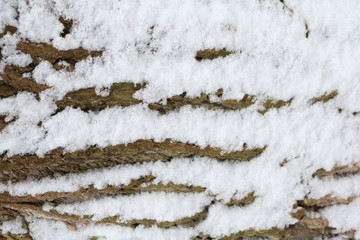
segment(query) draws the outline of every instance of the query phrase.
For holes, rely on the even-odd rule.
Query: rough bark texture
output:
[[[226,153],[222,154],[220,148],[207,147],[203,149],[194,145],[167,140],[163,142],[159,143],[149,140],[140,140],[126,145],[120,145],[105,147],[106,148],[91,147],[87,149],[69,153],[63,153],[63,149],[56,149],[42,158],[35,155],[22,156],[18,155],[7,158],[5,157],[0,158],[0,181],[5,183],[9,181],[15,182],[24,180],[28,177],[40,178],[56,174],[64,174],[74,172],[82,172],[91,169],[114,166],[121,164],[132,164],[144,162],[159,161],[167,162],[174,158],[198,156],[205,156],[217,159],[221,161],[249,161],[263,152],[267,147],[250,149],[245,148],[241,151]]]
[[[3,183],[23,181],[30,177],[37,179],[51,177],[55,174],[77,173],[92,169],[115,166],[122,164],[132,164],[157,161],[167,162],[174,158],[201,156],[205,156],[222,161],[250,161],[266,150],[266,146],[250,149],[245,146],[242,151],[222,153],[222,149],[211,147],[201,148],[195,145],[167,140],[158,143],[152,140],[138,140],[127,145],[123,144],[101,148],[94,146],[74,152],[64,152],[61,148],[53,150],[42,158],[35,155],[13,156],[8,157],[4,154],[0,155],[0,181]],[[46,203],[54,206],[64,203],[70,203],[110,196],[137,194],[143,192],[150,192],[205,193],[212,196],[205,187],[170,183],[153,182],[156,178],[150,174],[131,181],[128,185],[112,186],[106,186],[101,189],[90,186],[71,192],[48,192],[41,194],[21,196],[13,196],[6,192],[0,194],[0,223],[20,217],[26,230],[27,228],[26,216],[30,216],[38,218],[51,219],[66,223],[69,228],[74,229],[84,225],[104,223],[113,224],[134,228],[140,225],[147,227],[156,226],[162,228],[167,228],[175,226],[194,227],[207,217],[209,208],[214,203],[220,203],[230,208],[237,207],[245,207],[253,203],[256,199],[256,192],[251,192],[243,198],[239,199],[234,198],[227,202],[222,202],[214,199],[212,203],[196,214],[171,222],[158,222],[153,219],[136,219],[129,222],[122,222],[118,220],[118,216],[113,216],[94,222],[90,216],[82,216],[62,214],[55,211],[44,211],[41,206]],[[101,57],[102,51],[91,51],[81,48],[63,51],[44,43],[35,43],[24,40],[18,43],[17,49],[30,55],[34,61],[24,68],[8,64],[0,75],[3,79],[0,83],[0,98],[8,98],[22,91],[38,94],[50,87],[36,82],[31,78],[31,74],[35,67],[43,60],[50,62],[56,70],[74,71],[76,63],[89,57]],[[340,236],[353,237],[354,231],[338,233],[330,227],[327,220],[322,218],[309,218],[307,213],[313,213],[323,208],[337,204],[349,204],[355,197],[344,199],[327,195],[319,199],[299,199],[294,205],[294,212],[288,213],[299,221],[283,229],[273,227],[265,230],[250,229],[223,237],[224,240],[268,238],[277,239],[311,239],[317,237],[330,237]],[[98,96],[94,88],[82,89],[67,94],[63,99],[56,102],[59,112],[66,107],[76,107],[86,111],[99,111],[108,107],[121,106],[125,107],[141,103],[141,101],[133,97],[135,92],[145,87],[145,84],[117,83],[110,87],[108,96]],[[223,90],[219,90],[213,94],[202,94],[197,97],[188,97],[186,93],[168,98],[165,104],[157,103],[148,104],[149,108],[163,114],[187,105],[209,109],[217,109],[235,111],[251,106],[257,101],[256,96],[246,95],[240,100],[222,100]],[[329,171],[320,169],[314,173],[314,177],[344,177],[351,174],[359,174],[360,166],[358,162],[348,166],[341,166]],[[224,49],[205,49],[195,52],[196,61],[209,61],[218,58],[223,58],[235,52]],[[269,109],[285,107],[291,104],[292,99],[284,100],[269,99],[260,103],[264,108],[258,111],[264,115]],[[337,96],[337,90],[311,99],[310,104],[329,101]],[[32,239],[31,232],[24,234],[1,234],[0,239],[19,239],[28,240]],[[59,20],[64,26],[61,36],[65,37],[72,30],[73,20],[61,18]],[[14,121],[5,121],[6,115],[0,115],[0,132]],[[8,34],[13,34],[18,30],[11,26],[6,26],[0,38]],[[214,239],[206,233],[200,233],[192,239]],[[288,12],[292,14],[292,10],[281,1]],[[306,38],[310,35],[306,24]],[[67,62],[68,66],[60,64],[61,60]],[[288,160],[284,160],[280,165],[285,165]],[[91,239],[97,239],[97,235]]]
[[[138,90],[139,90],[145,86],[140,84],[126,83],[117,83],[113,84],[109,90],[110,92],[108,96],[104,97],[97,95],[94,88],[83,89],[73,92],[69,93],[61,100],[56,103],[59,109],[63,109],[68,106],[76,107],[81,109],[85,111],[90,111],[88,110],[97,111],[102,110],[108,107],[121,106],[125,107],[141,103],[141,101],[137,99],[133,98],[133,94]]]
[[[17,90],[15,88],[8,84],[4,81],[0,81],[0,98],[4,98],[9,97],[17,93]]]
[[[330,100],[335,98],[338,94],[338,92],[337,91],[333,91],[329,93],[325,93],[324,95],[311,99],[311,103],[314,104],[318,102],[324,102],[324,103]]]
[[[26,67],[18,67],[13,65],[9,65],[5,67],[4,72],[3,74],[0,74],[4,81],[3,87],[7,87],[8,91],[4,93],[8,96],[15,93],[19,91],[25,91],[34,93],[38,93],[48,88],[48,86],[35,82],[33,79],[22,76],[26,73],[31,73],[35,66],[32,64]]]
[[[59,50],[52,46],[44,43],[24,42],[18,42],[17,49],[23,52],[29,54],[35,61],[48,60],[51,64],[55,64],[60,61],[67,61],[69,64],[74,65],[79,61],[83,60],[90,56],[93,57],[98,57],[102,55],[102,51],[89,51],[85,49],[81,48],[69,50]]]
[[[68,33],[69,34],[72,28],[73,24],[73,20],[71,19],[66,19],[62,17],[61,18],[60,16],[59,21],[63,24],[64,28],[61,34],[60,35],[61,37],[65,37]]]
[[[246,94],[240,101],[234,100],[228,100],[212,101],[210,100],[211,94],[203,94],[199,97],[192,98],[190,97],[186,97],[186,93],[182,93],[184,94],[171,97],[166,100],[166,104],[155,103],[149,104],[149,108],[155,110],[159,111],[160,114],[164,114],[172,110],[178,109],[183,106],[188,105],[195,107],[204,107],[210,109],[235,110],[239,110],[250,106],[255,103],[254,96],[250,96]],[[223,93],[223,89],[219,89],[214,95],[218,97],[221,97]]]
[[[4,128],[10,123],[5,121],[6,116],[4,115],[0,115],[0,131]]]
[[[323,169],[319,169],[312,175],[315,176],[316,176],[320,178],[328,176],[332,176],[336,178],[359,173],[360,169],[360,163],[352,163],[351,165],[345,166],[340,166],[333,169],[329,171],[327,171]]]
[[[14,34],[17,30],[17,28],[13,26],[8,25],[6,26],[5,26],[4,30],[1,34],[0,32],[0,38],[1,38],[7,34],[9,33],[10,34]]]
[[[228,49],[222,48],[224,49],[206,49],[197,51],[195,58],[198,61],[208,60],[212,60],[216,58],[223,57],[225,57],[233,53],[233,52],[226,50]]]

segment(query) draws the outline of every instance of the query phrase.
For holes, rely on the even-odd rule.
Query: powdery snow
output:
[[[38,219],[29,218],[27,219],[30,223],[29,226],[32,230],[35,239],[44,240],[52,239],[57,240],[61,240],[65,239],[70,240],[87,240],[93,236],[100,236],[99,240],[118,240],[119,238],[124,239],[140,239],[151,240],[155,239],[164,240],[176,240],[189,239],[195,233],[193,228],[180,228],[160,229],[155,227],[147,228],[140,226],[134,229],[112,225],[100,224],[87,226],[76,231],[69,229],[63,222],[49,221]]]
[[[251,228],[262,229],[287,226],[297,221],[288,214],[296,201],[306,197],[319,198],[329,194],[339,197],[359,196],[360,192],[358,185],[359,176],[352,176],[342,179],[318,179],[311,176],[319,168],[329,170],[337,166],[346,165],[360,160],[360,118],[351,114],[360,110],[360,50],[359,46],[360,6],[357,1],[333,1],[289,0],[284,1],[292,11],[283,8],[281,1],[274,0],[262,1],[201,1],[189,0],[125,1],[61,0],[8,1],[0,0],[0,33],[6,25],[17,26],[17,34],[4,36],[0,41],[2,58],[0,62],[0,72],[8,63],[23,67],[31,62],[31,57],[16,50],[16,44],[22,39],[48,43],[63,50],[81,47],[91,50],[103,50],[102,57],[79,61],[74,72],[56,71],[48,61],[42,61],[31,74],[35,81],[52,87],[40,93],[38,99],[34,94],[21,92],[14,96],[0,100],[0,115],[9,115],[5,120],[18,119],[0,132],[0,154],[37,154],[41,156],[58,147],[64,147],[66,151],[75,151],[93,145],[102,147],[133,142],[138,139],[171,140],[221,148],[225,151],[241,150],[245,142],[249,148],[267,146],[266,151],[249,162],[237,163],[221,162],[207,158],[175,159],[168,163],[147,163],[94,170],[84,173],[0,185],[0,191],[19,196],[40,194],[49,191],[70,192],[93,185],[97,188],[127,184],[133,179],[150,174],[156,177],[154,182],[186,184],[206,187],[206,192],[197,194],[145,193],[131,196],[109,197],[87,202],[43,207],[81,215],[94,215],[94,220],[118,214],[124,220],[151,218],[161,221],[170,221],[195,214],[211,203],[212,197],[219,201],[209,207],[208,217],[195,228],[179,227],[168,229],[138,227],[133,229],[118,226],[102,225],[84,227],[78,231],[72,231],[59,222],[29,218],[29,227],[35,239],[88,239],[92,236],[102,236],[106,239],[148,239],[188,239],[201,231],[219,237]],[[162,115],[147,108],[147,103],[159,101],[184,92],[191,96],[214,92],[221,87],[225,90],[222,99],[240,99],[247,93],[260,98],[293,99],[291,105],[278,109],[272,109],[263,115],[257,111],[262,107],[257,104],[243,110],[229,112],[183,107],[177,111]],[[53,103],[69,92],[95,86],[97,94],[106,96],[109,92],[100,90],[118,82],[147,83],[146,87],[133,95],[145,103],[125,108],[117,107],[89,113],[69,107],[54,116],[57,106]],[[331,226],[344,230],[354,229],[358,231],[356,238],[360,238],[360,226],[358,217],[359,199],[348,205],[334,206],[320,211],[320,215],[328,219]],[[224,58],[199,62],[195,60],[196,51],[207,48],[227,48],[235,53]],[[234,197],[241,198],[253,191],[257,197],[253,204],[243,207],[227,207],[222,205]],[[58,19],[59,15],[74,20],[74,27],[65,38],[60,37],[62,26]],[[340,94],[328,103],[309,104],[310,99],[335,90]],[[2,231],[19,233],[19,219],[2,225]],[[278,166],[286,158],[289,162],[283,167]]]
[[[9,221],[5,221],[0,225],[0,229],[3,233],[7,234],[5,233],[23,234],[27,232],[28,231],[24,228],[23,227],[23,223],[20,217],[18,217],[14,220]]]
[[[196,193],[185,194],[177,193],[161,193],[145,193],[127,196],[109,197],[105,197],[100,199],[85,201],[80,203],[68,204],[62,204],[55,207],[47,206],[44,209],[49,210],[54,209],[61,213],[65,213],[81,215],[93,215],[92,220],[100,220],[107,217],[114,216],[119,216],[119,221],[127,222],[132,219],[153,219],[159,221],[175,221],[179,219],[195,215],[197,213],[202,211],[204,207],[210,204],[212,198]]]
[[[359,213],[360,205],[360,199],[356,199],[348,205],[338,205],[329,207],[321,211],[321,215],[322,215],[327,219],[329,220],[330,225],[336,228],[341,231],[347,231],[353,229],[358,229],[358,228],[360,224],[360,211]],[[360,236],[359,232],[356,232],[355,236],[356,240],[360,238]]]

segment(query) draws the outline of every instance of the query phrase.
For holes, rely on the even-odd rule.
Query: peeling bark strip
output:
[[[250,96],[246,94],[244,96],[240,101],[234,100],[223,100],[216,102],[210,101],[212,94],[201,94],[200,97],[190,98],[191,97],[186,97],[186,93],[182,93],[184,94],[174,96],[170,98],[168,98],[165,105],[158,103],[153,103],[149,104],[149,108],[155,110],[159,111],[160,114],[164,114],[169,111],[174,110],[186,105],[190,105],[193,107],[205,107],[209,109],[235,110],[239,110],[250,106],[255,103],[254,96]],[[221,97],[223,93],[223,89],[219,89],[214,95],[218,97]]]
[[[61,37],[65,37],[66,35],[70,33],[73,23],[73,20],[69,19],[66,19],[62,17],[61,18],[60,16],[59,21],[63,24],[64,28],[61,34],[60,35]]]
[[[331,233],[331,229],[328,227],[328,223],[325,219],[321,218],[310,218],[304,217],[303,219],[292,225],[284,229],[274,227],[270,229],[263,230],[259,230],[251,229],[243,231],[221,238],[221,240],[226,240],[251,239],[260,239],[264,238],[275,239],[312,239],[318,237],[334,237],[335,235]],[[200,239],[205,239],[203,238],[197,238]]]
[[[146,186],[140,186],[145,183],[151,183],[155,178],[154,176],[148,175],[132,180],[128,185],[112,186],[107,186],[101,189],[97,189],[92,185],[86,188],[82,188],[73,192],[48,192],[40,194],[21,196],[13,196],[8,193],[0,193],[0,203],[26,203],[39,204],[50,203],[53,205],[83,201],[91,199],[96,199],[102,197],[120,195],[127,195],[145,192],[165,192],[188,193],[195,193],[204,192],[206,188],[199,186],[190,186],[182,184],[175,184],[171,183],[165,184],[160,183],[158,184],[150,184]]]
[[[285,234],[285,232],[283,229],[275,228],[276,227],[266,230],[259,230],[251,229],[243,231],[221,238],[221,240],[236,240],[246,238],[255,238],[255,240],[257,236],[259,238],[263,237],[273,239],[282,239]]]
[[[68,50],[59,50],[52,46],[48,44],[43,43],[27,42],[19,42],[17,45],[17,49],[21,51],[30,55],[34,59],[41,59],[46,60],[53,64],[60,60],[70,61],[68,63],[75,63],[85,59],[89,56],[94,57],[98,57],[102,55],[102,51],[89,51],[85,49],[81,48]]]
[[[312,239],[318,237],[325,237],[330,238],[347,235],[351,235],[351,232],[347,233],[347,232],[342,233],[337,231],[333,232],[334,229],[331,228],[327,220],[321,217],[319,218],[310,218],[306,216],[306,213],[313,213],[318,211],[319,209],[327,207],[338,204],[348,204],[353,201],[357,197],[351,197],[347,199],[332,197],[331,195],[327,195],[323,197],[318,199],[310,199],[305,197],[303,200],[298,200],[294,207],[294,208],[298,208],[298,211],[291,213],[290,212],[291,216],[299,220],[299,221],[285,229],[286,233],[282,239]]]
[[[13,87],[7,84],[4,80],[0,80],[0,98],[4,98],[9,97],[17,93],[17,90]]]
[[[2,33],[0,33],[0,38],[4,37],[7,33],[14,34],[16,31],[17,33],[17,28],[13,26],[8,25],[6,26],[5,27]]]
[[[209,206],[205,207],[204,210],[192,216],[186,217],[173,221],[168,221],[158,222],[153,219],[136,219],[126,222],[122,222],[118,220],[118,216],[114,216],[105,218],[99,221],[93,221],[90,216],[81,216],[70,214],[61,214],[55,210],[45,211],[43,210],[41,205],[30,204],[24,203],[19,204],[11,203],[5,203],[0,206],[0,212],[7,212],[14,217],[19,216],[31,216],[44,219],[60,221],[65,223],[70,229],[75,230],[82,227],[87,226],[90,224],[113,224],[122,226],[135,228],[139,225],[144,225],[145,227],[149,227],[156,226],[162,228],[169,228],[174,226],[191,227],[195,226],[207,217],[208,211]]]
[[[336,178],[356,174],[360,172],[360,163],[352,163],[351,165],[345,166],[341,166],[337,167],[330,171],[326,171],[326,170],[322,168],[317,170],[313,175],[313,177],[318,176],[316,177],[323,178],[321,177],[331,176]]]
[[[0,81],[0,97],[8,97],[15,94],[19,91],[25,91],[35,93],[37,94],[50,87],[36,82],[30,77],[24,77],[23,74],[31,74],[35,67],[39,64],[41,60],[46,60],[53,64],[55,69],[59,70],[64,69],[69,71],[73,71],[77,62],[85,59],[89,56],[94,57],[102,56],[102,51],[90,51],[80,48],[71,50],[61,51],[48,44],[42,43],[22,42],[17,43],[17,49],[25,53],[30,54],[34,61],[29,65],[25,67],[20,67],[12,65],[7,65],[4,70],[4,73],[0,74],[4,81]],[[70,65],[67,67],[59,64],[60,61],[66,61]]]
[[[52,205],[68,203],[72,203],[78,201],[93,199],[107,195],[132,194],[144,191],[186,192],[203,192],[206,188],[198,187],[191,187],[180,184],[153,184],[143,187],[139,186],[145,183],[150,183],[154,178],[151,174],[137,179],[133,179],[130,184],[117,187],[112,186],[101,189],[96,189],[92,187],[87,189],[81,189],[75,192],[70,193],[52,192],[48,192],[44,194],[31,195],[18,197],[10,195],[6,193],[0,194],[0,223],[3,221],[13,220],[17,217],[21,217],[32,216],[38,218],[60,221],[68,225],[71,229],[75,230],[79,227],[91,224],[114,224],[134,228],[141,224],[147,227],[156,226],[162,228],[168,228],[173,226],[192,227],[196,226],[199,222],[203,220],[207,217],[209,206],[206,206],[202,211],[197,213],[192,216],[186,217],[173,221],[168,221],[158,222],[152,219],[136,219],[122,223],[118,218],[120,216],[113,216],[107,217],[99,221],[93,221],[91,215],[80,216],[72,214],[61,214],[55,210],[45,211],[41,208],[44,203],[49,203]]]
[[[5,120],[6,116],[4,115],[0,115],[0,131],[8,125],[8,122],[5,122]]]
[[[126,185],[114,186],[108,186],[102,189],[98,189],[91,185],[86,188],[82,188],[76,191],[72,192],[48,192],[41,194],[30,195],[22,196],[13,196],[6,192],[4,193],[0,193],[0,203],[15,203],[20,204],[24,203],[39,204],[41,205],[47,202],[55,205],[62,203],[72,203],[78,201],[82,201],[90,199],[94,199],[105,196],[120,195],[126,195],[131,194],[138,193],[142,191],[149,191],[149,192],[158,190],[155,186],[141,187],[140,185],[144,183],[148,183],[152,181],[155,177],[148,175],[147,176],[143,176],[137,179],[133,179],[130,183]]]
[[[58,70],[62,68],[58,63],[61,61],[65,61],[70,64],[70,68],[64,68],[65,70],[72,71],[75,69],[75,64],[80,61],[85,59],[90,56],[91,57],[98,57],[102,56],[102,51],[89,51],[85,49],[81,48],[68,50],[59,50],[52,46],[48,44],[43,43],[25,42],[19,42],[17,45],[17,49],[25,53],[29,54],[33,59],[36,66],[41,60],[46,60],[50,62]]]
[[[81,218],[80,216],[73,215],[60,214],[55,211],[48,212],[43,210],[41,205],[25,203],[19,203],[21,204],[13,203],[2,203],[0,206],[0,213],[5,212],[13,216],[33,216],[37,218],[52,220],[60,221],[65,223],[71,229],[75,230],[79,227],[90,225],[88,224],[92,222],[90,219]]]
[[[0,208],[0,222],[14,219],[19,216],[23,217],[27,216],[64,222],[71,229],[75,230],[82,226],[86,226],[90,224],[113,224],[128,227],[135,228],[140,225],[147,227],[151,227],[155,226],[161,228],[167,228],[176,226],[187,227],[194,227],[206,218],[208,214],[209,206],[206,206],[203,211],[191,216],[172,221],[157,222],[155,219],[135,219],[125,222],[120,220],[118,216],[113,216],[107,217],[99,221],[93,221],[89,215],[81,216],[71,214],[61,214],[55,210],[45,211],[42,209],[43,199],[41,199],[37,202],[31,200],[31,196],[17,198],[12,196],[8,196],[18,202],[5,202],[1,201]],[[332,229],[330,228],[327,220],[322,218],[310,218],[302,214],[299,218],[298,222],[284,229],[280,229],[275,227],[269,229],[261,230],[250,229],[229,235],[220,239],[228,240],[268,238],[273,239],[312,239],[316,237],[334,237],[344,235],[350,235],[354,233],[350,231],[342,233],[332,233]],[[153,180],[153,176],[148,175],[134,180],[129,184],[123,188],[135,188],[145,182]],[[49,199],[46,201],[52,204],[57,203],[68,203],[66,198],[59,195],[56,201]],[[215,239],[205,233],[199,233],[194,239]],[[84,195],[87,201],[90,198],[96,198],[96,195]],[[116,193],[109,190],[113,194],[121,194],[120,192]],[[70,201],[69,202],[75,201],[76,197]],[[38,198],[40,194],[33,197]],[[337,202],[342,204],[342,200]],[[29,198],[31,201],[27,202]]]
[[[195,58],[198,61],[208,60],[212,60],[216,58],[223,57],[225,57],[229,55],[234,53],[234,52],[226,50],[225,48],[221,49],[217,49],[213,48],[214,49],[206,49],[197,51]]]
[[[253,203],[255,200],[256,199],[255,192],[252,192],[248,194],[248,195],[241,199],[232,199],[227,203],[224,205],[229,206],[243,206]]]
[[[223,94],[223,89],[219,89],[215,94],[201,94],[200,97],[191,98],[186,96],[186,92],[180,95],[177,95],[167,99],[165,105],[158,103],[152,103],[148,105],[150,109],[159,111],[160,114],[164,114],[168,112],[179,108],[186,105],[189,105],[193,107],[205,107],[209,109],[220,110],[240,110],[248,107],[254,104],[256,100],[254,96],[246,94],[244,96],[241,100],[230,100],[212,101],[210,100],[212,96],[221,97]],[[262,103],[264,109],[257,112],[264,114],[268,111],[273,108],[280,108],[291,104],[292,99],[286,100],[288,101],[280,100],[269,99]]]
[[[328,221],[322,218],[309,218],[305,217],[301,219],[301,220],[285,229],[284,235],[279,239],[295,239],[293,240],[302,239],[307,239],[322,238],[326,237],[327,238],[331,238],[336,236],[340,234],[336,234],[332,233],[332,229],[328,226]]]
[[[141,101],[137,99],[133,98],[133,94],[137,91],[144,87],[145,85],[129,83],[116,83],[111,86],[109,96],[104,97],[97,95],[94,88],[81,89],[77,91],[69,93],[61,100],[56,103],[59,109],[63,109],[68,106],[71,106],[82,109],[84,111],[99,111],[104,109],[108,107],[121,106],[125,107],[141,103]]]
[[[118,220],[118,216],[114,216],[105,218],[98,222],[96,223],[98,224],[105,223],[109,223],[118,225],[122,226],[135,228],[140,225],[142,225],[146,227],[151,227],[156,226],[160,228],[168,228],[176,226],[187,227],[194,227],[197,225],[207,217],[208,213],[209,206],[208,206],[204,208],[204,210],[192,216],[187,217],[179,219],[175,221],[169,221],[157,222],[156,220],[152,219],[135,219],[130,221],[124,222]]]
[[[311,211],[316,211],[320,208],[322,208],[337,204],[348,204],[352,202],[352,201],[356,199],[356,197],[350,197],[346,199],[333,197],[331,195],[327,195],[323,197],[318,199],[312,199],[306,198],[297,202],[297,205],[306,209],[313,210]]]
[[[0,132],[8,125],[14,122],[15,120],[16,122],[16,118],[13,118],[13,119],[9,121],[5,121],[5,120],[7,116],[5,115],[0,115]]]
[[[19,91],[26,91],[34,93],[38,93],[50,87],[47,86],[36,82],[31,78],[29,78],[23,77],[23,74],[29,73],[33,72],[31,71],[36,67],[32,64],[28,65],[30,66],[24,67],[20,67],[12,65],[7,65],[4,70],[4,73],[0,75],[3,78],[4,82],[3,86],[0,85],[0,92],[0,96],[3,95],[10,96],[17,93]],[[2,90],[3,90],[4,88],[4,92]]]
[[[269,99],[262,104],[264,106],[264,110],[259,110],[259,113],[264,114],[268,111],[273,108],[281,108],[281,107],[290,105],[292,101],[292,97],[291,99],[287,100],[288,101],[280,100]]]
[[[35,155],[21,156],[17,155],[6,159],[0,157],[0,181],[4,183],[8,181],[16,182],[24,180],[28,177],[40,178],[53,175],[54,173],[63,174],[74,172],[76,173],[85,171],[91,169],[114,166],[121,164],[130,164],[146,162],[159,161],[167,162],[174,158],[198,156],[204,156],[217,159],[221,161],[229,160],[230,161],[248,161],[256,157],[264,151],[266,147],[250,149],[245,148],[241,151],[233,152],[222,154],[220,148],[207,147],[202,149],[195,145],[177,142],[172,142],[170,139],[159,143],[152,140],[139,140],[133,143],[111,146],[103,148],[91,147],[87,149],[63,154],[63,149],[56,149],[42,158]]]
[[[338,95],[338,91],[336,90],[334,91],[333,91],[329,93],[325,93],[324,95],[317,97],[311,99],[311,104],[314,104],[318,102],[323,102],[323,103],[327,102],[332,99],[333,99]]]
[[[69,93],[61,100],[56,103],[59,109],[61,110],[68,106],[79,108],[85,111],[99,111],[108,107],[121,106],[125,107],[141,103],[142,101],[134,98],[133,94],[137,91],[145,87],[145,84],[121,83],[114,83],[109,90],[109,95],[105,97],[97,95],[94,88],[83,89]],[[151,103],[147,106],[151,109],[157,111],[161,114],[165,114],[170,111],[175,110],[187,105],[194,107],[204,107],[208,109],[219,110],[240,110],[249,107],[255,103],[255,96],[251,96],[247,94],[240,100],[229,100],[211,101],[211,97],[221,97],[223,94],[223,89],[219,89],[215,94],[206,94],[202,93],[199,97],[186,97],[186,92],[180,95],[177,95],[167,99],[166,104],[156,103]],[[263,103],[264,109],[259,111],[262,115],[273,108],[280,108],[284,106],[287,106],[291,103],[292,99],[286,101],[280,100],[269,99]]]

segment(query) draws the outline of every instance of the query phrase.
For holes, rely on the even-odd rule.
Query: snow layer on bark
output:
[[[169,138],[198,145],[220,147],[225,151],[241,150],[245,142],[250,147],[267,147],[266,151],[257,158],[245,163],[221,163],[208,158],[177,159],[169,163],[151,163],[97,170],[82,174],[2,185],[0,189],[15,195],[37,194],[47,191],[73,191],[92,184],[96,187],[129,183],[133,178],[150,173],[157,177],[155,181],[202,185],[224,202],[214,204],[209,209],[209,216],[194,229],[175,228],[171,229],[143,228],[129,229],[116,226],[97,226],[85,228],[78,232],[68,230],[62,223],[32,219],[29,226],[36,239],[87,239],[93,234],[113,239],[120,234],[126,238],[156,239],[187,238],[200,231],[219,237],[249,228],[264,229],[276,226],[283,227],[296,222],[289,214],[294,203],[306,196],[321,197],[329,193],[339,196],[360,195],[356,176],[342,180],[317,180],[311,176],[319,167],[329,170],[337,166],[349,164],[360,160],[360,118],[351,113],[360,111],[360,50],[359,46],[360,6],[357,1],[327,1],[295,0],[277,1],[206,1],[184,0],[131,1],[55,0],[14,1],[0,0],[0,33],[6,25],[16,26],[19,32],[1,39],[3,57],[0,63],[0,72],[6,64],[25,66],[31,62],[30,56],[19,52],[15,46],[22,39],[48,43],[63,50],[81,47],[91,50],[103,50],[103,57],[79,61],[74,72],[55,71],[49,62],[42,61],[31,74],[36,81],[52,87],[40,93],[39,101],[34,94],[22,93],[0,101],[0,113],[18,119],[0,132],[0,153],[43,155],[55,148],[63,147],[69,152],[95,145],[100,147],[133,142],[139,139],[152,139],[159,141]],[[214,92],[221,87],[225,90],[222,99],[240,99],[246,94],[277,99],[293,99],[291,106],[271,110],[263,115],[257,112],[259,105],[241,111],[227,112],[186,107],[163,116],[148,109],[146,103],[159,101],[184,92],[191,96]],[[146,87],[134,95],[145,103],[126,108],[116,107],[98,112],[84,112],[78,109],[68,108],[54,116],[55,102],[71,91],[89,87],[104,88],[118,82],[147,83]],[[330,208],[321,212],[334,227],[360,230],[358,221],[347,221],[359,208],[358,201],[345,206]],[[172,198],[180,203],[168,210],[180,214],[185,209],[193,213],[210,201],[203,195],[197,204],[188,204],[185,195],[162,194],[163,198]],[[146,215],[147,205],[134,205],[140,209],[126,215],[128,220],[137,217],[136,212],[162,220],[167,219],[163,201],[152,201],[154,208]],[[201,61],[195,59],[196,51],[207,48],[225,48],[235,53],[225,58]],[[254,190],[258,198],[248,207],[234,207],[230,209],[221,204],[233,197],[241,197]],[[340,94],[328,103],[309,104],[309,99],[335,90]],[[68,205],[70,212],[86,212],[107,215],[94,203],[84,210],[80,204]],[[59,37],[63,27],[58,20],[60,16],[74,20],[73,30],[65,38]],[[150,201],[151,193],[137,195],[139,201]],[[286,159],[288,163],[283,167],[278,165]],[[114,198],[115,203],[111,206],[121,203]]]

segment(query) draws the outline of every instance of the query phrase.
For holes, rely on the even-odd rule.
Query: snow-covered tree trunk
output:
[[[0,239],[247,239],[268,238],[273,239],[360,238],[359,165],[360,136],[358,115],[360,99],[358,33],[360,11],[357,3],[333,1],[324,2],[272,0],[262,1],[103,1],[14,1],[0,0],[0,130]]]

